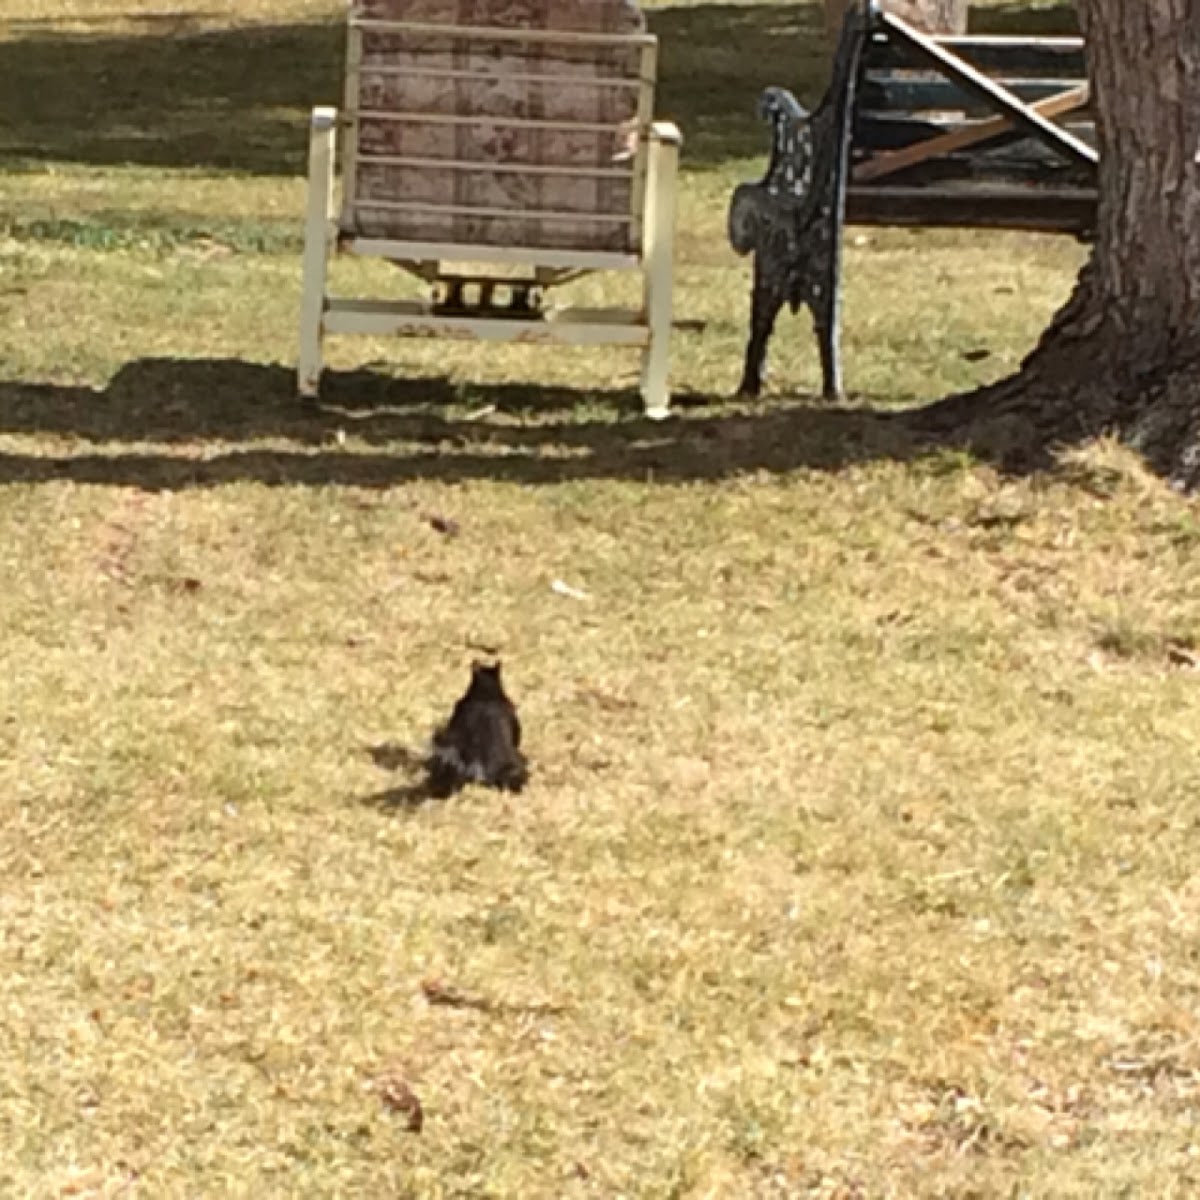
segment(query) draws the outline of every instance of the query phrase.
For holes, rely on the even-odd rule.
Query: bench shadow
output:
[[[373,371],[328,372],[319,407],[296,400],[291,369],[232,360],[146,359],[124,366],[105,389],[0,380],[0,436],[46,436],[92,446],[61,453],[37,448],[0,453],[0,485],[60,480],[161,491],[253,482],[269,485],[386,488],[417,480],[507,480],[535,486],[596,478],[660,482],[718,479],[749,472],[785,472],[800,468],[835,470],[866,459],[911,457],[915,445],[888,413],[774,399],[751,409],[714,395],[678,395],[674,419],[656,423],[643,418],[636,392],[617,389],[589,390],[510,385],[472,387],[466,406],[461,389],[446,378],[398,379]]]

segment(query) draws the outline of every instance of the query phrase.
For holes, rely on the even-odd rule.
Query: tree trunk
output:
[[[926,32],[944,34],[966,32],[969,0],[882,0],[884,8]],[[832,42],[836,44],[845,11],[852,0],[825,0],[826,26]]]
[[[1016,377],[989,389],[937,405],[929,414],[939,421],[978,423],[1008,441],[1023,427],[1024,450],[1032,453],[1054,441],[1111,430],[1121,433],[1184,486],[1200,485],[1200,0],[1078,0],[1081,27],[1087,42],[1101,162],[1098,240],[1073,294]]]
[[[1097,130],[1101,157],[1099,233],[1091,270],[1082,282],[1090,294],[1081,298],[1093,317],[1102,317],[1118,360],[1161,364],[1200,338],[1200,5],[1191,0],[1080,0],[1080,20],[1087,45],[1097,113]]]

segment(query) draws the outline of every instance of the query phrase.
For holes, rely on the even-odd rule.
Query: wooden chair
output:
[[[318,107],[312,115],[298,384],[302,397],[318,396],[325,334],[432,336],[545,344],[630,346],[643,350],[642,393],[648,416],[667,416],[676,178],[681,137],[674,125],[652,121],[658,47],[633,0],[351,0],[344,112]],[[327,294],[328,265],[333,250],[383,258],[430,284],[428,299],[410,301],[335,298]],[[557,308],[542,302],[546,289],[596,270],[637,270],[644,276],[643,305],[636,310]],[[334,222],[335,131],[343,130],[341,207]]]

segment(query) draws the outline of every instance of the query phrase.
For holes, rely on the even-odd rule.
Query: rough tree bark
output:
[[[969,0],[884,0],[884,7],[922,30],[932,33],[964,33],[967,26]],[[845,12],[850,0],[825,0],[826,27],[832,41],[835,45]]]
[[[958,428],[1014,457],[1038,458],[1056,444],[1110,431],[1122,436],[1183,488],[1200,487],[1200,0],[1078,0],[1080,23],[1087,42],[1101,160],[1098,239],[1072,295],[1016,376],[997,385],[935,406],[926,413],[934,429]]]

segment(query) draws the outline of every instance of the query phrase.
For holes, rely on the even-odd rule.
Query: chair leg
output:
[[[332,108],[316,108],[311,115],[307,214],[305,232],[298,374],[298,393],[303,399],[318,398],[322,368],[322,347],[333,208],[334,169],[337,111]]]
[[[663,419],[669,414],[669,358],[673,313],[673,282],[677,181],[681,136],[675,127],[667,123],[657,123],[652,127],[648,161],[647,197],[644,224],[643,267],[645,274],[645,306],[649,332],[649,343],[644,355],[641,387],[646,415],[653,419]]]
[[[840,316],[839,307],[835,304],[814,320],[819,347],[823,381],[823,398],[832,402],[843,398],[842,377],[840,355]]]
[[[765,381],[768,350],[778,314],[786,302],[787,277],[783,273],[784,264],[765,258],[761,251],[754,253],[751,330],[746,349],[743,375],[737,394],[739,398],[757,398],[761,395]]]

